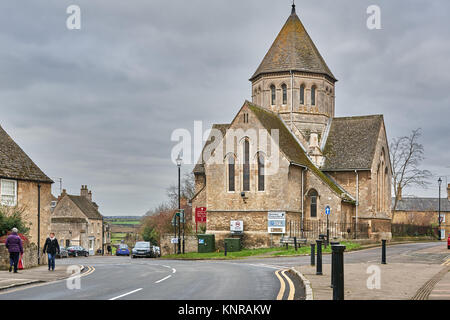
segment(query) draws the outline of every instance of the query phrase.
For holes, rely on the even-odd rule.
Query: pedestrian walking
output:
[[[11,272],[13,268],[14,269],[14,273],[18,273],[18,269],[19,255],[23,254],[23,250],[22,239],[19,237],[17,228],[13,228],[11,234],[7,237],[5,245],[9,252],[10,256],[10,263],[9,272]]]
[[[56,254],[60,254],[60,247],[57,239],[56,238],[54,233],[50,233],[50,235],[48,239],[47,237],[43,250],[43,254],[47,253],[48,255],[48,268],[49,272],[50,270],[54,271],[55,267],[55,260]]]

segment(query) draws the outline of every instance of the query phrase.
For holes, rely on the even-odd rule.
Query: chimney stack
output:
[[[66,189],[63,189],[61,195],[59,195],[57,200],[58,202],[67,194]]]
[[[447,189],[448,200],[450,201],[450,184],[449,182]]]
[[[87,185],[82,185],[81,187],[80,196],[84,197],[88,199],[89,199],[89,194],[88,190]]]

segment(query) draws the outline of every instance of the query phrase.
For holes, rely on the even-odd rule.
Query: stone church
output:
[[[355,230],[365,225],[365,235],[373,238],[390,237],[391,213],[391,168],[388,144],[383,116],[375,115],[348,117],[335,117],[335,85],[337,80],[319,52],[296,13],[294,4],[291,14],[254,74],[250,78],[252,85],[252,102],[246,101],[230,124],[214,124],[199,160],[194,169],[196,193],[192,201],[193,209],[203,207],[207,209],[207,233],[214,233],[217,241],[230,237],[230,221],[242,221],[244,226],[242,237],[245,247],[258,247],[276,244],[282,236],[292,236],[292,228],[301,230],[295,236],[312,239],[311,228],[320,228],[320,222],[326,221],[325,208],[330,207],[329,223],[334,226],[333,237],[342,238],[353,235]],[[283,221],[274,224],[283,228],[270,229],[269,213],[281,214]]]

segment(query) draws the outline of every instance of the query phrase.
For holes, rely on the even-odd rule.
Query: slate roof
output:
[[[311,170],[325,183],[340,196],[344,193],[344,200],[351,202],[355,201],[347,194],[345,190],[341,187],[331,178],[316,167],[310,160],[298,142],[281,120],[276,113],[265,109],[247,101],[246,102],[249,108],[256,116],[261,123],[267,130],[269,132],[274,129],[279,129],[279,150],[285,155],[289,161],[306,167]]]
[[[295,6],[293,6],[292,12],[258,68],[250,80],[251,81],[260,75],[270,73],[292,71],[310,72],[329,76],[332,80],[336,81],[336,79],[328,67],[306,30],[299,18],[295,12]]]
[[[372,116],[349,117],[337,118],[333,118],[327,140],[323,152],[326,159],[324,165],[321,169],[324,171],[347,170],[353,169],[370,170],[373,160],[380,129],[384,120],[382,115],[374,115]]]
[[[0,177],[20,180],[33,181],[47,183],[53,183],[53,181],[46,175],[40,169],[12,139],[0,125]]]
[[[79,208],[86,216],[87,218],[92,219],[102,219],[102,216],[92,203],[92,202],[87,199],[86,197],[82,196],[67,195]]]
[[[399,200],[397,204],[396,211],[409,211],[430,212],[438,212],[439,200],[438,198],[402,198],[402,200]],[[446,198],[441,198],[441,212],[450,212],[450,201]],[[391,204],[394,204],[395,199],[394,197]]]
[[[206,156],[202,154],[204,153],[203,152],[208,145],[213,142],[212,137],[212,133],[211,133],[204,145],[200,158],[197,163],[193,170],[194,173],[196,174],[200,173],[204,173],[204,166],[201,164],[208,160],[208,156],[204,157],[202,163],[202,156]],[[222,139],[225,136],[226,132],[230,126],[230,124],[213,124],[212,129],[216,129],[221,131],[222,135]]]

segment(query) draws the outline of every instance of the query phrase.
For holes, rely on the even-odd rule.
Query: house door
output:
[[[91,238],[89,240],[89,255],[94,255],[95,251],[94,253],[95,239]]]

